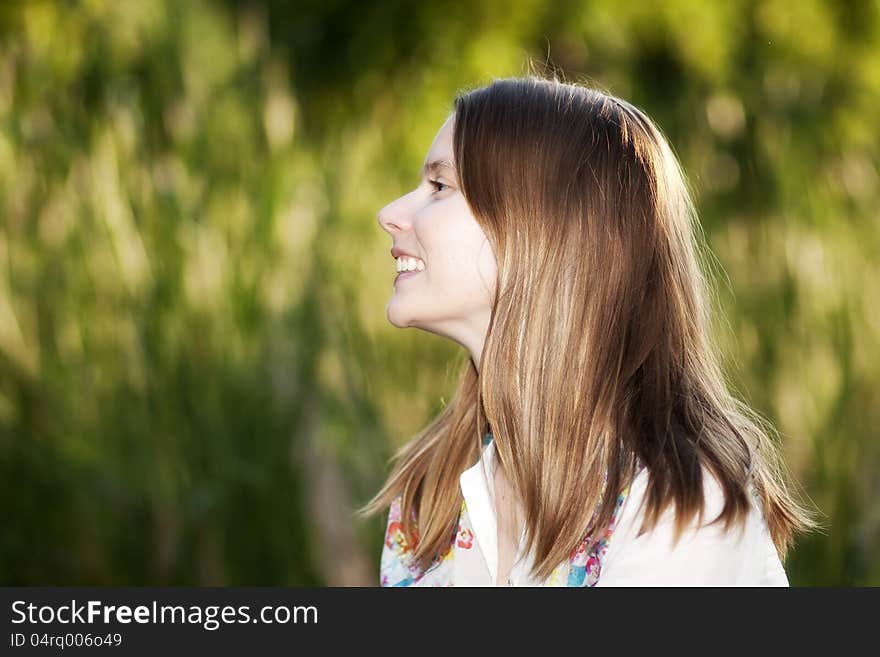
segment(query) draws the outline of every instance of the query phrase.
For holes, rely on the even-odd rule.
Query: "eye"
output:
[[[449,186],[439,181],[433,180],[429,180],[428,183],[436,187],[441,187],[448,188]],[[437,192],[444,191],[441,189],[436,189]]]

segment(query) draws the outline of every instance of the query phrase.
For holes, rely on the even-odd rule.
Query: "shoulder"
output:
[[[704,507],[702,518],[697,515],[692,518],[678,542],[674,542],[674,509],[671,505],[665,509],[654,528],[639,536],[638,531],[644,521],[648,473],[644,468],[634,479],[621,509],[616,528],[604,560],[598,586],[621,586],[788,585],[756,498],[750,494],[750,509],[744,522],[733,524],[726,530],[722,521],[713,523],[724,507],[725,499],[723,488],[708,468],[703,467],[703,485]]]

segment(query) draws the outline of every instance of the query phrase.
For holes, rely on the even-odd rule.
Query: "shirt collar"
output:
[[[494,478],[495,456],[494,440],[490,439],[484,441],[480,458],[475,464],[460,475],[460,486],[465,502],[469,521],[474,532],[474,536],[483,555],[494,584],[497,578],[498,557],[497,540],[497,527],[494,509],[494,487],[492,483]]]

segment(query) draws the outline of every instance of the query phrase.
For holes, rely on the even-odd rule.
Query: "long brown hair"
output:
[[[534,557],[533,575],[544,579],[586,535],[599,537],[612,518],[616,495],[602,495],[603,485],[620,492],[633,478],[639,458],[649,471],[644,532],[651,529],[670,502],[674,503],[676,541],[695,514],[703,515],[703,465],[715,475],[727,498],[719,519],[726,527],[743,520],[749,509],[749,485],[758,493],[775,547],[784,561],[794,533],[819,527],[810,512],[793,499],[770,424],[729,392],[710,335],[711,286],[705,271],[711,265],[686,179],[663,133],[643,112],[627,102],[586,86],[532,75],[505,79],[458,94],[454,102],[454,158],[461,190],[494,250],[499,277],[479,370],[467,359],[454,396],[436,418],[397,452],[388,482],[359,513],[372,516],[401,495],[403,531],[423,569],[452,541],[461,504],[459,473],[477,462],[482,436],[491,429],[501,463],[520,499],[525,516],[527,549]]]

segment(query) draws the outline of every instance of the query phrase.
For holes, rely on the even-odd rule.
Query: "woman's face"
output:
[[[495,257],[486,237],[459,188],[453,161],[454,114],[441,127],[429,150],[418,186],[412,191],[387,205],[378,213],[378,222],[393,238],[393,255],[405,254],[422,263],[411,273],[398,274],[393,285],[393,294],[385,310],[389,321],[396,327],[416,327],[454,340],[469,349],[478,368],[490,314],[497,274]],[[396,272],[394,261],[389,261],[390,276]],[[447,166],[431,167],[432,162],[446,162]]]

